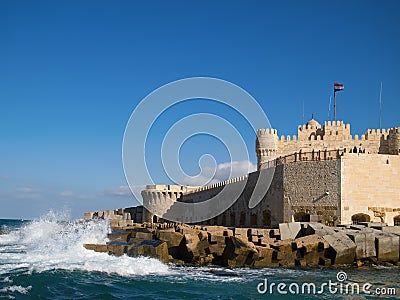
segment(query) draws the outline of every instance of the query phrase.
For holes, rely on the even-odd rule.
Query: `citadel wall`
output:
[[[347,224],[352,224],[352,216],[360,213],[368,215],[371,221],[381,222],[385,222],[389,225],[394,225],[394,218],[400,215],[400,155],[380,155],[346,154],[341,159],[341,191],[342,205],[341,209],[342,223]]]
[[[352,136],[350,130],[350,124],[346,124],[341,121],[326,121],[322,127],[316,120],[312,119],[307,124],[299,126],[297,135],[289,136],[283,136],[278,137],[278,133],[276,129],[257,129],[256,150],[258,161],[258,169],[262,169],[268,161],[295,153],[302,152],[339,150],[348,153],[360,152],[370,154],[400,154],[400,128],[382,129],[368,129],[365,134]]]
[[[298,221],[309,221],[320,222],[326,225],[332,226],[340,223],[340,202],[341,196],[340,163],[340,159],[333,159],[323,161],[315,160],[284,164],[283,181],[285,216],[285,222]]]

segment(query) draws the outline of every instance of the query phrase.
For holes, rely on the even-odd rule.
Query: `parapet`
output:
[[[258,129],[257,132],[257,136],[264,135],[277,135],[277,130],[272,128],[264,128],[262,129]]]

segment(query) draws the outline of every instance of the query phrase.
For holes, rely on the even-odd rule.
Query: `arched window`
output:
[[[295,222],[310,222],[310,214],[303,212],[299,212],[295,214],[294,217]]]
[[[153,224],[154,223],[157,223],[158,222],[158,218],[155,214],[152,219]]]
[[[370,222],[370,216],[366,214],[362,213],[357,213],[359,214],[356,214],[351,217],[352,223],[354,225],[356,225],[360,223],[361,222]]]
[[[271,226],[271,212],[268,210],[264,210],[263,212],[263,216],[262,221],[263,227],[268,228],[272,227]]]
[[[243,213],[242,211],[240,215],[240,219],[239,222],[240,220],[240,225],[243,226],[245,226],[246,218],[244,211]]]
[[[249,224],[253,227],[257,227],[257,222],[258,216],[257,211],[256,213],[252,213],[251,216],[251,224]]]
[[[232,226],[236,226],[236,217],[235,213],[231,213],[230,216],[231,227]]]
[[[395,217],[394,218],[394,226],[400,226],[400,215],[399,215]]]

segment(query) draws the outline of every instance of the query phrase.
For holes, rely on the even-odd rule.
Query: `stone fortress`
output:
[[[155,257],[165,263],[186,264],[202,266],[210,264],[233,267],[249,267],[340,266],[353,264],[359,267],[376,265],[399,266],[400,206],[400,127],[387,130],[369,130],[360,137],[350,135],[350,125],[342,122],[325,122],[322,127],[313,117],[308,123],[299,127],[297,136],[279,138],[275,129],[257,129],[256,150],[258,161],[258,170],[247,175],[208,186],[148,185],[142,192],[144,206],[85,213],[85,219],[108,219],[112,230],[106,244],[84,244],[85,249],[116,255],[141,256]],[[193,210],[188,209],[182,214],[182,202],[200,204],[208,220],[199,222]],[[229,208],[226,204],[227,198],[236,200]],[[225,194],[226,190],[233,190],[234,194]],[[212,199],[216,206],[207,203]],[[168,222],[172,219],[179,222]]]
[[[236,202],[223,213],[199,224],[241,227],[276,228],[279,223],[297,221],[310,221],[332,226],[340,224],[356,224],[360,222],[385,222],[391,225],[400,225],[400,127],[388,129],[369,129],[361,136],[351,134],[350,125],[340,121],[326,121],[322,127],[313,117],[306,124],[299,126],[297,136],[278,137],[277,129],[257,129],[256,148],[258,163],[258,170],[245,176],[208,186],[148,185],[142,194],[145,207],[150,207],[154,214],[145,209],[140,209],[140,215],[131,217],[137,222],[161,222],[166,212],[174,207],[164,207],[167,199],[185,202],[202,202],[215,196],[227,185],[234,185],[246,180],[245,188]],[[248,203],[260,173],[271,168],[275,168],[273,179],[268,189],[264,191],[262,201],[255,207],[250,209]],[[187,215],[181,221],[186,223],[195,223],[193,216]]]

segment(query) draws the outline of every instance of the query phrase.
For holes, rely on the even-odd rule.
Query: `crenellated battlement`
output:
[[[256,151],[258,158],[258,169],[260,169],[269,161],[301,151],[306,152],[330,150],[342,150],[349,153],[392,154],[400,154],[400,127],[396,127],[388,129],[368,129],[364,134],[352,136],[350,131],[351,125],[342,121],[325,121],[322,126],[313,118],[305,124],[298,126],[298,132],[297,136],[283,135],[279,137],[276,129],[261,129],[257,131],[257,136]]]
[[[264,128],[262,129],[258,129],[257,132],[257,136],[266,135],[277,135],[277,131],[276,129],[268,128]]]

